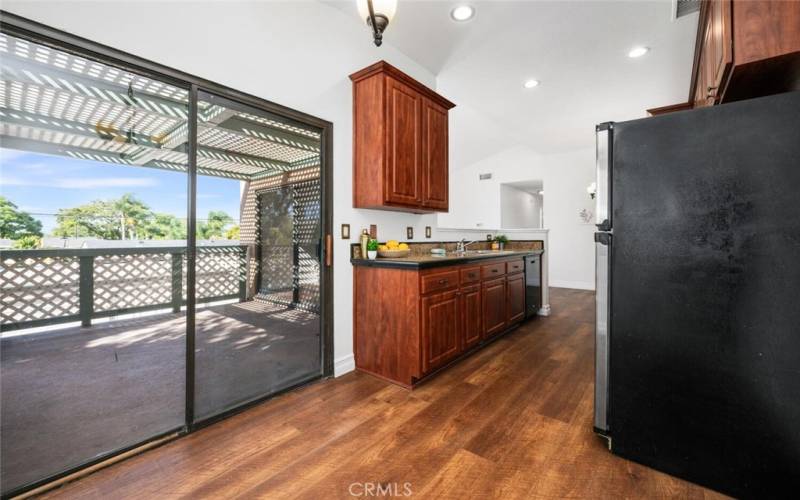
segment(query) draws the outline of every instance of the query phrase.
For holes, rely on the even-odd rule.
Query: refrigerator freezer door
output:
[[[596,192],[595,197],[596,205],[595,214],[597,228],[602,231],[610,231],[612,227],[611,222],[611,169],[613,122],[608,122],[596,126]]]
[[[607,418],[608,414],[609,374],[609,314],[609,272],[611,245],[611,235],[607,233],[595,233],[596,284],[596,315],[595,338],[595,384],[594,407],[594,429],[600,434],[607,435],[609,430]]]

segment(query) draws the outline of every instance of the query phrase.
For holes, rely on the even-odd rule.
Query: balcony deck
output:
[[[51,331],[11,336],[0,341],[2,392],[1,412],[3,435],[0,458],[4,480],[20,485],[57,472],[65,464],[75,465],[91,457],[181,426],[184,422],[185,346],[185,313],[165,313],[131,319],[119,319],[87,327],[69,326]],[[196,414],[201,417],[210,415],[256,396],[291,385],[319,370],[319,357],[308,355],[319,351],[319,315],[312,313],[252,300],[247,302],[198,308],[196,316]]]

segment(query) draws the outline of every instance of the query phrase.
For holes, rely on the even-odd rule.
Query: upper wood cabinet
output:
[[[455,105],[384,61],[380,61],[350,76],[353,82],[354,122],[353,206],[357,208],[383,209],[423,213],[447,211],[449,206],[448,143],[448,111]]]
[[[704,0],[701,8],[696,43],[690,98],[694,108],[800,89],[800,2],[779,0]]]
[[[702,0],[696,37],[694,58],[688,102],[648,109],[649,115],[655,115],[763,96],[800,89],[800,1],[770,0]]]
[[[701,25],[700,34],[698,41],[700,45],[700,57],[697,70],[697,83],[695,88],[693,105],[697,107],[712,105],[716,103],[722,94],[723,85],[732,65],[731,4],[730,0],[713,0],[707,3],[704,21]]]

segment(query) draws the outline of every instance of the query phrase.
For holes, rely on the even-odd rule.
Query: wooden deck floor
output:
[[[472,498],[720,498],[719,494],[611,455],[602,440],[592,434],[593,372],[593,293],[555,288],[551,296],[554,314],[546,318],[538,318],[454,366],[412,392],[356,372],[284,395],[229,419],[50,492],[51,498],[303,498],[314,499],[349,498],[376,484],[423,499]]]

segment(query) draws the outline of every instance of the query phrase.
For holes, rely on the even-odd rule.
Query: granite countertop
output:
[[[472,252],[468,252],[465,254],[458,254],[454,252],[449,253],[444,256],[437,256],[430,254],[412,254],[404,258],[383,258],[379,257],[373,260],[358,258],[351,258],[351,264],[358,266],[396,268],[404,268],[417,269],[461,264],[474,262],[488,259],[532,255],[541,255],[544,250],[529,249],[525,250],[489,251],[484,253]]]

